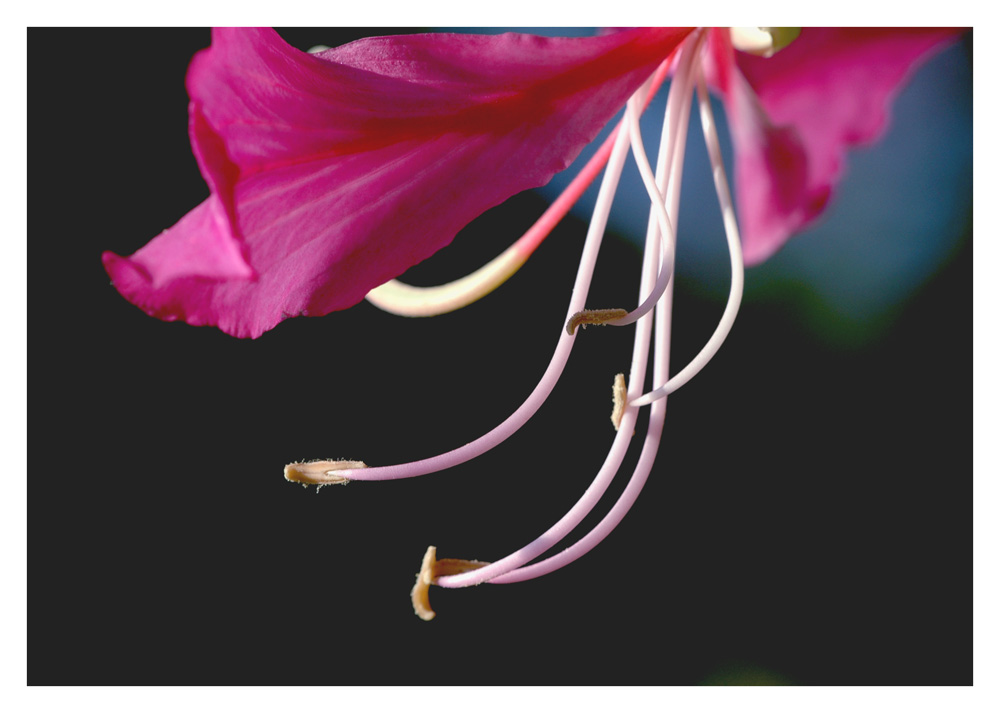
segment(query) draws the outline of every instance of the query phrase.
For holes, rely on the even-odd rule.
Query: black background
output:
[[[678,684],[758,682],[812,684],[971,684],[972,676],[971,238],[880,336],[862,347],[839,351],[799,330],[793,305],[747,301],[725,347],[704,373],[671,398],[665,441],[648,486],[623,524],[595,551],[558,573],[524,584],[431,592],[438,619],[426,624],[413,615],[407,596],[425,548],[434,543],[442,556],[495,559],[532,540],[572,505],[596,472],[614,435],[607,419],[612,374],[628,367],[631,330],[592,329],[581,334],[563,379],[539,414],[514,438],[476,462],[414,480],[307,491],[282,479],[288,461],[329,456],[386,464],[432,455],[482,435],[516,408],[541,376],[560,330],[586,226],[568,219],[521,272],[495,294],[464,311],[429,320],[393,318],[365,304],[327,317],[289,320],[254,342],[148,317],[116,294],[100,263],[103,249],[129,255],[207,196],[187,140],[184,72],[192,54],[209,43],[208,30],[36,30],[29,30],[29,684]],[[407,279],[428,284],[460,276],[499,252],[537,217],[546,204],[529,194],[487,214]],[[684,365],[711,333],[723,308],[680,283],[676,299],[673,362]],[[635,248],[608,237],[589,305],[631,305],[639,260]],[[282,32],[300,49],[371,33],[360,30]]]

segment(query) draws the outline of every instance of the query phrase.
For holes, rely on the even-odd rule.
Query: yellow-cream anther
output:
[[[366,464],[360,461],[338,460],[316,460],[312,461],[292,463],[285,466],[284,473],[286,480],[307,485],[317,485],[346,484],[350,479],[334,473],[338,471],[366,468]]]
[[[620,373],[615,376],[613,383],[613,410],[611,416],[612,422],[616,431],[619,430],[621,422],[627,402],[627,392],[624,374]]]
[[[472,560],[450,559],[436,560],[436,547],[430,546],[425,553],[420,571],[417,575],[415,584],[411,591],[411,600],[415,612],[422,620],[431,621],[437,615],[430,606],[429,597],[429,588],[435,581],[437,577],[458,574],[486,566],[489,563]]]

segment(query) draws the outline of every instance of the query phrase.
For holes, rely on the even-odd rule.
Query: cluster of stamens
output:
[[[659,445],[665,416],[666,396],[691,379],[715,355],[731,328],[742,297],[743,265],[739,237],[700,60],[705,34],[696,30],[629,101],[622,122],[570,186],[524,237],[498,258],[466,278],[435,288],[416,288],[395,280],[369,293],[368,301],[393,313],[424,317],[457,309],[485,295],[513,274],[607,163],[593,213],[566,319],[550,364],[525,403],[491,432],[460,448],[427,459],[394,466],[370,467],[359,461],[317,461],[286,466],[285,478],[305,484],[325,485],[360,480],[387,480],[418,476],[463,463],[493,448],[520,428],[541,406],[563,371],[580,326],[599,324],[618,326],[637,324],[629,377],[619,373],[614,380],[612,421],[617,431],[607,458],[594,480],[574,507],[537,540],[491,564],[472,560],[437,560],[435,547],[429,547],[412,593],[413,609],[425,621],[435,617],[427,596],[430,584],[450,588],[521,581],[552,572],[592,549],[621,521],[648,477]],[[702,125],[731,254],[732,284],[729,299],[717,329],[700,353],[673,377],[669,376],[670,326],[675,242],[681,178],[691,101],[694,94],[698,96]],[[651,200],[637,309],[585,310],[585,302],[612,201],[630,147]],[[563,538],[591,512],[621,466],[636,425],[639,406],[652,406],[642,452],[627,487],[602,521],[592,531],[558,554],[535,561]],[[654,92],[672,71],[656,170],[649,166],[637,120]],[[655,389],[643,394],[651,354]]]

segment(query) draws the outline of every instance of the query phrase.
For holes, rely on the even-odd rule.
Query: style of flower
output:
[[[719,349],[736,317],[742,294],[744,264],[759,264],[822,213],[842,172],[847,148],[876,139],[885,127],[890,99],[918,61],[957,33],[938,29],[639,29],[585,38],[543,38],[514,34],[487,36],[439,34],[368,39],[316,53],[295,51],[270,30],[215,30],[211,47],[196,55],[188,74],[191,144],[212,196],[128,259],[106,252],[104,263],[117,290],[138,306],[161,319],[216,326],[235,337],[257,337],[289,316],[327,314],[365,299],[393,313],[424,317],[462,307],[493,289],[518,269],[606,164],[567,316],[549,366],[524,404],[492,431],[461,448],[414,463],[370,468],[360,461],[317,461],[286,466],[287,479],[314,485],[411,477],[458,465],[494,447],[522,426],[548,397],[567,361],[581,324],[636,325],[631,368],[613,380],[615,438],[604,464],[577,504],[540,538],[494,563],[438,559],[429,547],[411,597],[418,615],[431,619],[427,588],[522,581],[556,570],[593,548],[622,520],[650,473],[661,438],[667,396],[696,375]],[[720,323],[700,354],[671,376],[668,362],[674,246],[688,117],[696,93],[730,252],[733,284]],[[437,288],[413,288],[394,279],[447,244],[470,220],[519,191],[542,185],[575,158],[624,105],[622,122],[560,198],[512,248],[470,276]],[[615,189],[631,149],[649,195],[651,210],[636,309],[587,310],[586,297]],[[641,455],[624,493],[594,530],[563,551],[536,562],[592,511],[622,464],[643,405],[651,408]],[[666,78],[672,77],[655,170],[646,157],[637,117]],[[735,147],[736,201],[730,195],[707,92],[710,86],[722,96]],[[643,394],[649,359],[656,388]]]

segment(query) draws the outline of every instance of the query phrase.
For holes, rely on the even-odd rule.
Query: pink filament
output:
[[[595,179],[609,159],[615,141],[625,122],[621,119],[615,128],[583,168],[560,195],[528,230],[514,244],[514,250],[526,258],[531,255],[579,199]],[[673,55],[661,64],[653,75],[648,94],[642,104],[643,111],[647,108],[654,95],[667,77]]]
[[[483,568],[462,574],[439,577],[435,583],[445,589],[470,586],[489,581],[493,583],[511,583],[534,578],[555,571],[583,555],[603,540],[622,520],[638,496],[652,468],[661,438],[665,416],[665,403],[651,410],[650,422],[640,459],[625,491],[612,509],[590,533],[566,550],[535,564],[524,566],[566,537],[593,509],[606,491],[621,465],[636,423],[637,407],[626,407],[618,432],[604,463],[591,484],[570,511],[538,538],[519,550]],[[664,192],[671,198],[670,221],[676,220],[680,195],[673,186],[678,182],[685,138],[698,37],[691,41],[692,53],[681,61],[679,81],[671,88],[657,168],[657,176],[667,176],[666,185],[657,185],[662,201]],[[659,236],[656,214],[651,211],[639,295],[640,299],[661,288],[657,273],[660,240],[667,241],[661,268],[672,272],[673,254],[674,241],[671,236]],[[656,310],[657,342],[654,379],[666,378],[669,372],[670,315],[672,300],[672,280],[668,280]],[[652,315],[644,314],[638,319],[628,386],[633,396],[642,391],[649,351]]]
[[[567,362],[574,342],[574,337],[561,330],[560,338],[549,364],[540,381],[522,405],[497,427],[470,443],[440,455],[404,464],[368,468],[334,473],[355,481],[376,481],[409,478],[443,470],[466,462],[494,448],[512,435],[537,412],[553,389]],[[610,158],[614,147],[620,144],[623,148],[619,167],[609,166],[606,176],[614,174],[615,185],[623,167],[628,132],[622,132],[623,121],[617,127],[570,185],[540,218],[515,244],[517,250],[531,254],[586,189]],[[591,223],[591,228],[573,292],[567,318],[584,308],[600,242],[599,236],[591,243],[591,235],[597,227],[602,235],[606,221],[606,214],[603,220]],[[649,89],[641,106],[646,107],[653,94],[666,78],[671,61],[670,57],[660,65],[651,79]]]

